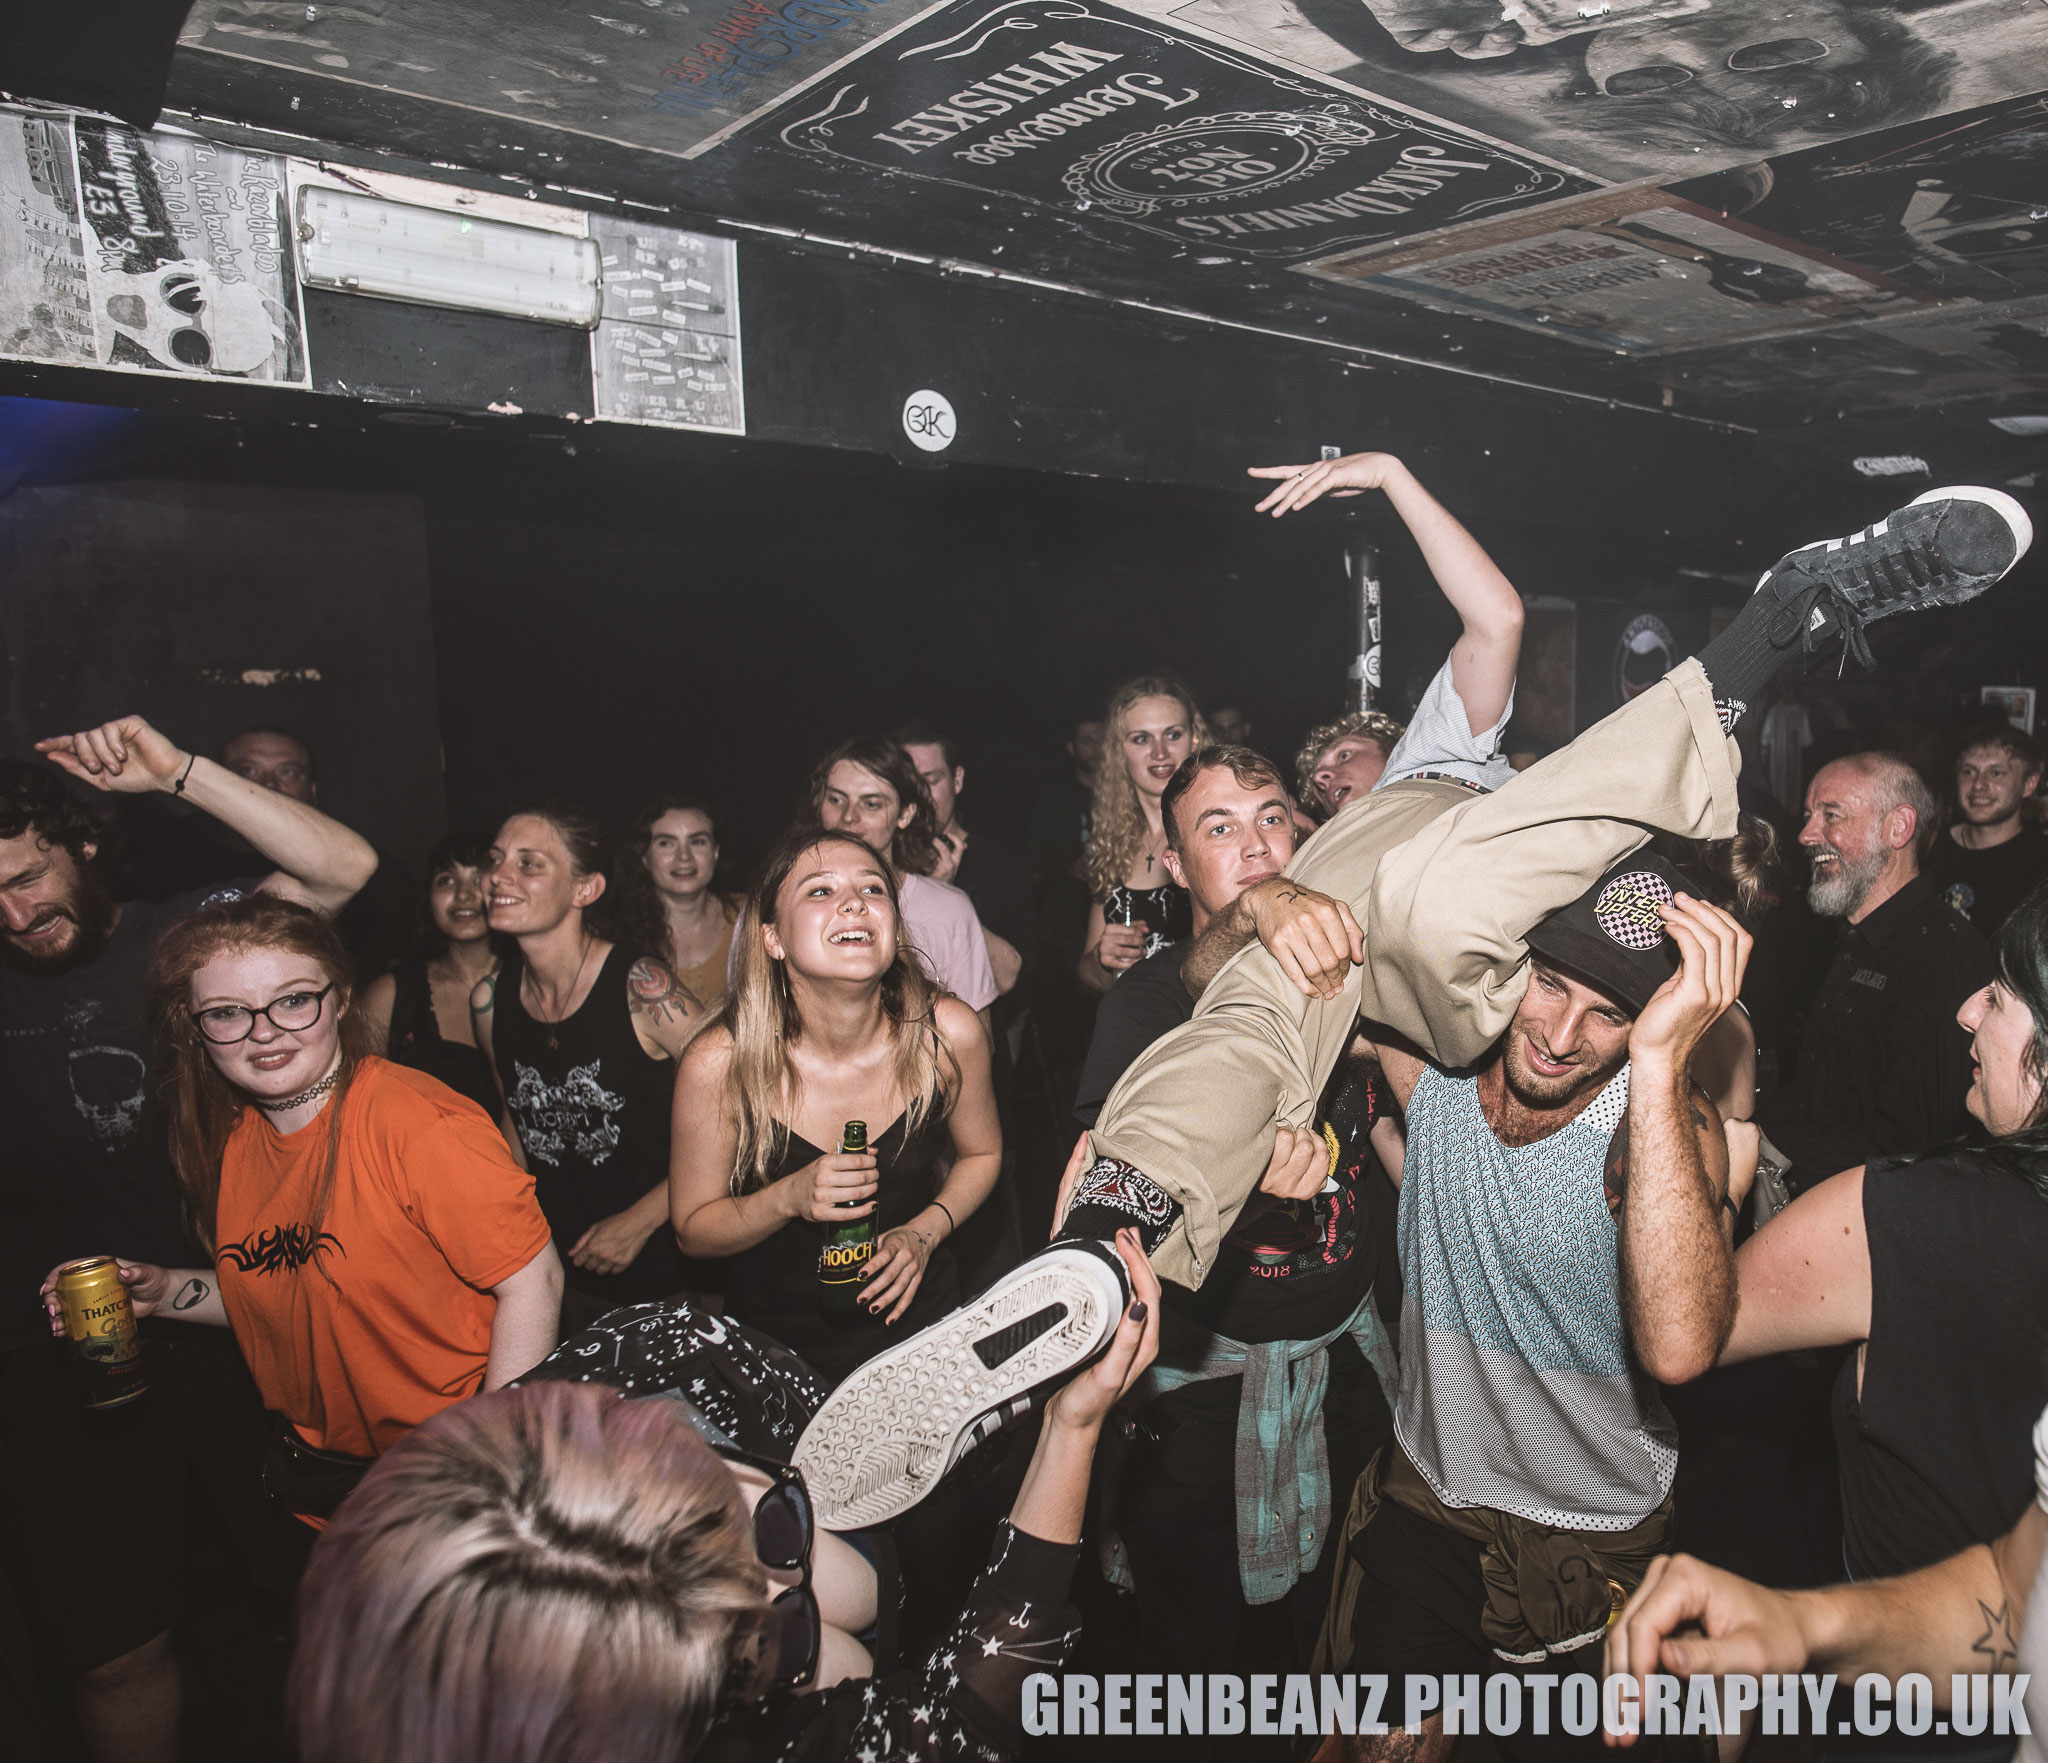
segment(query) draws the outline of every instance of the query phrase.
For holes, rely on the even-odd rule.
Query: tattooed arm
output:
[[[653,1058],[677,1058],[707,1019],[707,1013],[668,966],[656,959],[644,957],[636,961],[627,975],[628,1001],[635,1033],[643,1049]]]
[[[1737,1301],[1736,1277],[1723,1201],[1728,1191],[1729,1147],[1713,1105],[1693,1080],[1692,1060],[1711,1028],[1736,1002],[1751,941],[1731,914],[1682,894],[1661,910],[1666,930],[1680,954],[1680,967],[1637,1013],[1629,1035],[1631,1074],[1624,1155],[1628,1190],[1618,1215],[1622,1305],[1633,1350],[1642,1368],[1662,1383],[1686,1383],[1712,1368],[1734,1325]]]
[[[212,1269],[168,1268],[116,1259],[120,1277],[127,1287],[136,1318],[153,1316],[223,1327],[230,1325]],[[61,1311],[55,1295],[56,1269],[52,1269],[42,1286],[41,1297],[50,1320],[51,1333],[61,1338],[64,1334]]]
[[[1363,936],[1348,906],[1281,876],[1254,884],[1211,920],[1182,962],[1182,978],[1191,993],[1198,997],[1228,960],[1255,937],[1262,940],[1294,984],[1307,996],[1331,998],[1341,989],[1349,969],[1363,958]]]
[[[1914,1671],[1931,1678],[1936,1709],[1949,1708],[1955,1676],[2010,1674],[2015,1668],[2017,1641],[2048,1543],[2048,1513],[2032,1501],[2012,1531],[1989,1546],[1977,1545],[1914,1574],[1818,1590],[1786,1592],[1769,1590],[1686,1556],[1658,1558],[1607,1637],[1607,1671],[1637,1677],[1658,1670],[1684,1675],[1798,1673],[1811,1669],[1830,1670],[1845,1679],[1870,1671],[1895,1679]],[[1705,1632],[1677,1638],[1675,1632],[1692,1624]]]

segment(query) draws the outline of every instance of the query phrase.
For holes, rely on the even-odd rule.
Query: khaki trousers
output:
[[[1304,844],[1286,875],[1349,903],[1366,935],[1366,957],[1334,1001],[1305,998],[1257,941],[1231,958],[1204,994],[1192,1020],[1154,1043],[1111,1090],[1092,1135],[1092,1150],[1140,1168],[1184,1210],[1151,1259],[1161,1276],[1193,1289],[1207,1276],[1222,1236],[1263,1175],[1278,1123],[1304,1128],[1360,1017],[1387,1028],[1448,1069],[1474,1065],[1508,1027],[1525,989],[1526,932],[1660,830],[1698,839],[1731,837],[1737,820],[1737,748],[1721,731],[1704,671],[1691,661],[1490,796],[1433,780],[1395,783],[1348,806]]]

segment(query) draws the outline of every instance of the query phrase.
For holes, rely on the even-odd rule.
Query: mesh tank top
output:
[[[1504,1147],[1482,1115],[1476,1080],[1425,1068],[1411,1098],[1398,1228],[1404,1287],[1396,1429],[1402,1447],[1447,1506],[1492,1508],[1560,1528],[1597,1532],[1630,1529],[1657,1508],[1670,1488],[1677,1457],[1677,1435],[1655,1386],[1631,1361],[1620,1302],[1617,1230],[1606,1203],[1602,1176],[1607,1145],[1627,1106],[1627,1067],[1564,1129],[1527,1146]]]

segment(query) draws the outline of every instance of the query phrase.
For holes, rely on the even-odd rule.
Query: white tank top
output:
[[[1675,1472],[1678,1438],[1656,1387],[1631,1359],[1620,1303],[1617,1230],[1606,1204],[1602,1173],[1609,1142],[1627,1107],[1629,1073],[1625,1066],[1565,1128],[1528,1146],[1504,1147],[1483,1117],[1476,1078],[1452,1077],[1426,1066],[1407,1108],[1408,1139],[1399,1207],[1399,1247],[1404,1287],[1396,1432],[1404,1449],[1446,1506],[1504,1510],[1550,1526],[1593,1532],[1630,1529],[1662,1504]]]

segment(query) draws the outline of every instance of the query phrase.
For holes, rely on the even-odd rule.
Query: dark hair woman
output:
[[[959,1301],[957,1274],[944,1240],[989,1196],[1002,1158],[987,1037],[975,1012],[928,981],[905,938],[890,864],[857,836],[799,828],[771,854],[740,918],[735,986],[720,1016],[683,1057],[676,1084],[670,1184],[671,1216],[684,1249],[691,1255],[734,1258],[727,1289],[730,1312],[788,1345],[834,1382],[882,1347],[950,1311]],[[881,1233],[861,1293],[862,1316],[842,1324],[820,1316],[818,1270],[827,1225],[872,1215]],[[850,1118],[870,1123],[868,1153],[840,1154],[840,1130]]]
[[[801,1473],[735,1446],[685,1399],[633,1400],[593,1382],[541,1382],[468,1403],[421,1430],[374,1470],[315,1548],[304,1584],[288,1700],[302,1763],[676,1763],[701,1754],[728,1763],[885,1756],[920,1763],[1016,1756],[1027,1678],[1059,1669],[1079,1629],[1068,1600],[1095,1446],[1109,1411],[1156,1355],[1158,1288],[1133,1231],[1119,1243],[1136,1294],[1104,1356],[1051,1396],[1032,1460],[984,1571],[928,1660],[890,1679],[834,1681],[820,1646],[834,1592],[823,1558],[865,1568],[853,1550],[817,1528]],[[742,1342],[749,1382],[768,1381],[775,1368]],[[711,1328],[715,1353],[738,1331]]]
[[[412,954],[363,989],[359,1007],[366,1023],[371,1051],[435,1077],[497,1119],[501,1102],[491,1064],[476,1042],[469,1001],[477,986],[497,974],[502,959],[491,938],[486,897],[487,842],[479,838],[442,840],[429,855],[421,926]]]
[[[577,1328],[615,1305],[665,1297],[683,1288],[684,1268],[667,1221],[667,1129],[676,1058],[705,1017],[662,960],[600,936],[591,914],[606,891],[603,829],[573,808],[550,806],[513,814],[504,821],[489,852],[488,906],[491,929],[515,940],[497,977],[480,982],[470,1000],[478,1043],[493,1063],[505,1101],[507,1138],[519,1148],[568,1269],[564,1323]]]
[[[1856,1579],[1909,1571],[2004,1534],[2033,1493],[2031,1430],[2048,1397],[2048,1098],[2048,890],[2040,890],[2012,913],[1992,946],[1996,978],[1957,1013],[1971,1040],[1975,1074],[1965,1104],[1983,1132],[1954,1150],[1851,1169],[1812,1187],[1769,1222],[1738,1254],[1739,1310],[1723,1363],[1810,1348],[1855,1346],[1836,1383],[1833,1420],[1840,1453],[1846,1564]]]
[[[619,862],[616,918],[625,941],[664,960],[693,997],[709,1012],[718,1009],[726,994],[729,957],[740,901],[714,888],[719,855],[714,819],[708,808],[690,797],[670,796],[660,799],[641,814]]]
[[[322,1518],[366,1463],[450,1402],[502,1384],[539,1361],[554,1343],[562,1275],[532,1188],[486,1120],[435,1080],[367,1054],[362,1019],[351,1007],[348,959],[328,919],[306,908],[260,895],[206,908],[165,931],[152,956],[148,995],[166,1055],[171,1147],[193,1236],[213,1253],[210,1269],[120,1264],[137,1312],[231,1327],[266,1405],[286,1420],[265,1478],[293,1513]]]

